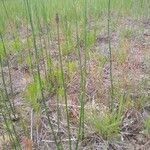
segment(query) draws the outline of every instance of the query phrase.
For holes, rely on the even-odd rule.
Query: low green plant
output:
[[[148,133],[150,133],[150,117],[148,117],[144,122],[145,128]]]
[[[3,59],[5,58],[5,52],[3,48],[3,44],[1,40],[0,42],[0,54]]]
[[[77,62],[75,61],[69,61],[67,64],[68,72],[68,76],[70,76],[76,71],[77,67]]]
[[[93,30],[92,32],[88,32],[87,35],[87,47],[89,48],[94,44],[96,40],[95,33]]]
[[[129,39],[134,35],[134,32],[132,28],[127,28],[123,29],[121,33],[121,37]]]
[[[19,51],[21,48],[22,42],[21,44],[21,40],[18,35],[17,38],[16,36],[13,42],[12,40],[12,47],[14,51],[15,52],[19,52]]]
[[[119,127],[121,122],[121,118],[120,117],[119,118],[117,113],[112,113],[108,111],[101,112],[101,111],[94,110],[93,112],[92,110],[90,114],[89,111],[86,115],[86,119],[89,125],[105,139],[109,139],[110,138],[118,135],[120,130]]]
[[[40,89],[39,84],[38,82],[34,82],[32,83],[27,86],[27,88],[25,94],[26,99],[30,104],[32,108],[33,108],[35,112],[39,112],[40,108],[40,103],[37,101],[41,99],[41,95],[40,91],[41,93]]]
[[[128,55],[126,50],[120,49],[117,51],[117,61],[119,64],[123,64],[127,59]]]

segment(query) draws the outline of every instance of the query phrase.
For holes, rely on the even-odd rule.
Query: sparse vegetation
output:
[[[150,0],[144,0],[85,0],[0,0],[0,104],[0,149],[13,149],[17,150],[22,149],[28,150],[35,149],[56,149],[60,150],[67,149],[71,150],[90,149],[129,149],[149,149],[150,133],[150,88],[150,56],[149,52],[150,46],[150,32],[149,28],[150,22]]]

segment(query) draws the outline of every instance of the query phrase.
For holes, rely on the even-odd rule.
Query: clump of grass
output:
[[[37,101],[40,101],[36,99],[41,99],[41,96],[40,91],[41,93],[40,88],[38,82],[32,82],[34,83],[30,83],[26,89],[25,95],[26,99],[30,104],[32,108],[33,108],[35,112],[39,112],[40,107],[40,103]]]
[[[93,130],[97,132],[105,139],[109,139],[113,137],[117,137],[120,133],[120,127],[122,119],[122,116],[124,109],[125,104],[124,104],[126,96],[126,94],[119,94],[119,93],[115,96],[118,97],[118,106],[115,108],[117,109],[112,111],[114,112],[110,112],[109,108],[107,107],[96,108],[98,107],[94,105],[89,106],[85,113],[86,119],[85,118],[87,125],[88,125],[92,128],[90,129]]]
[[[99,111],[94,108],[92,111],[90,111],[86,112],[86,116],[87,124],[91,127],[92,131],[93,129],[100,134],[103,138],[107,140],[108,139],[118,135],[120,131],[120,128],[119,127],[121,122],[121,118],[120,117],[119,118],[117,113],[111,113],[107,110],[101,110]]]
[[[128,39],[132,38],[135,33],[135,31],[131,28],[126,28],[124,29],[123,29],[121,33],[121,37]]]
[[[120,65],[121,65],[127,61],[128,59],[128,47],[125,46],[121,40],[119,47],[119,49],[117,51],[115,55],[117,63]]]

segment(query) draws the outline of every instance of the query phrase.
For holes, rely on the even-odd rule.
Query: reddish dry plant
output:
[[[27,150],[32,150],[33,141],[27,137],[23,137],[23,141],[22,141],[24,149]]]

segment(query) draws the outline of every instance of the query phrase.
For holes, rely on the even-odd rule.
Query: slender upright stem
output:
[[[81,102],[82,106],[81,108],[82,110],[82,138],[84,138],[84,100],[86,93],[86,83],[87,69],[87,60],[89,57],[89,53],[87,47],[87,0],[84,0],[84,53],[85,57],[84,62],[84,92],[83,93],[84,95],[82,103]]]
[[[14,147],[15,150],[17,150],[17,145],[16,145],[14,137],[12,132],[8,124],[8,122],[6,118],[6,116],[1,109],[2,116],[4,120],[5,126],[6,124],[7,132],[8,132],[10,137],[10,141],[13,143]]]
[[[10,83],[10,87],[12,95],[13,95],[13,90],[12,81],[12,77],[11,72],[10,63],[7,56],[7,53],[4,41],[3,36],[0,30],[0,38],[2,42],[4,52],[6,59],[6,60],[8,67],[8,71]],[[14,104],[13,103],[13,105],[14,105]]]
[[[44,96],[44,94],[43,90],[41,77],[40,72],[38,61],[39,56],[38,55],[38,50],[36,42],[36,37],[34,29],[32,17],[30,3],[29,5],[29,0],[26,0],[27,8],[29,16],[29,19],[32,31],[33,41],[34,48],[35,52],[36,61],[37,69],[38,78],[41,94],[42,98],[42,102],[44,106],[48,121],[50,127],[52,131],[52,132],[55,142],[57,149],[60,150],[59,144],[58,144],[56,136],[54,132],[54,131],[51,120],[49,116],[49,114],[48,110]]]
[[[66,88],[65,80],[63,68],[63,64],[62,61],[63,63],[61,50],[60,39],[60,33],[59,29],[60,31],[59,27],[60,29],[59,24],[59,18],[58,14],[56,14],[56,18],[57,30],[57,34],[58,46],[59,56],[59,60],[60,64],[61,72],[62,86],[64,90],[65,105],[65,106],[67,118],[67,127],[68,131],[69,145],[69,149],[71,150],[72,148],[71,136],[70,129],[69,113],[68,106],[68,102]]]
[[[17,141],[17,145],[19,146],[19,149],[21,149],[21,144],[20,146],[19,138],[17,134],[16,130],[11,120],[11,113],[9,109],[11,109],[12,113],[13,113],[14,117],[16,117],[15,114],[13,107],[9,98],[6,86],[4,76],[3,68],[1,54],[0,57],[0,62],[1,70],[3,85],[6,97],[5,99],[3,95],[2,95],[4,100],[5,108],[8,114],[10,122],[11,122],[12,128],[13,131]],[[9,107],[7,103],[7,101],[9,103]]]
[[[114,102],[114,92],[113,81],[112,66],[112,54],[111,43],[110,28],[110,24],[111,14],[110,16],[111,10],[110,11],[111,5],[111,0],[108,0],[108,28],[107,26],[108,34],[108,42],[109,56],[109,64],[110,66],[109,67],[110,71],[109,69],[110,73],[110,85],[111,83],[110,87],[110,91],[111,97],[109,105],[110,105],[110,109],[112,112],[114,107],[113,104],[114,106],[113,100]]]
[[[8,93],[6,84],[5,79],[5,75],[4,74],[2,61],[1,54],[0,56],[0,60],[1,70],[2,80],[5,93],[7,101],[9,104],[9,106],[15,118],[15,110],[10,100]]]
[[[75,11],[75,15],[76,19],[75,17],[76,35],[76,39],[78,54],[79,63],[80,73],[80,89],[79,100],[81,108],[80,107],[79,122],[79,127],[77,136],[77,140],[75,149],[77,150],[78,149],[78,145],[81,138],[83,138],[84,134],[84,104],[85,88],[85,71],[86,71],[85,69],[87,56],[85,56],[84,64],[82,64],[82,61],[80,48],[79,33],[79,29],[78,25],[79,27],[78,23],[77,12],[75,3],[74,2]],[[84,38],[86,37],[86,33],[85,32],[85,36]],[[85,46],[86,48],[86,45]]]

